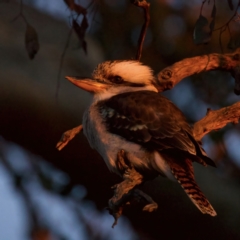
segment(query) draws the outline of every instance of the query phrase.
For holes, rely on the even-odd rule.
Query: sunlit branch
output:
[[[59,67],[57,78],[57,82],[56,89],[55,98],[57,102],[58,99],[58,95],[60,87],[60,80],[62,68],[63,63],[66,52],[70,42],[71,37],[73,30],[72,26],[71,29],[69,31],[67,38],[67,40],[64,47],[63,51],[61,55]]]
[[[63,149],[68,143],[70,141],[79,133],[82,131],[83,127],[84,126],[80,125],[78,126],[63,133],[63,134],[61,138],[57,144],[56,147],[59,151]]]
[[[222,108],[218,110],[209,110],[207,111],[207,115],[199,121],[194,124],[194,136],[196,140],[200,140],[207,134],[212,131],[221,129],[221,128],[225,127],[226,124],[231,123],[237,124],[240,118],[240,102],[238,102],[230,106]]]
[[[175,63],[172,65],[163,69],[157,74],[158,84],[158,88],[159,92],[171,89],[178,83],[185,78],[198,73],[203,72],[214,70],[218,70],[227,71],[231,73],[235,80],[235,86],[234,90],[236,94],[240,94],[240,49],[237,49],[237,51],[233,53],[229,54],[220,54],[216,53],[188,58],[187,58]]]

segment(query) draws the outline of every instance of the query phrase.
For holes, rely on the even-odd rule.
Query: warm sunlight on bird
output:
[[[83,119],[83,130],[92,148],[96,149],[102,157],[107,165],[110,171],[121,174],[116,163],[117,159],[117,155],[120,150],[124,150],[128,160],[135,169],[145,177],[146,175],[155,177],[159,174],[167,177],[172,180],[178,181],[191,200],[202,213],[214,216],[217,214],[196,183],[194,177],[194,172],[192,162],[197,162],[205,166],[210,165],[215,166],[214,162],[207,156],[200,143],[195,140],[193,136],[192,128],[187,122],[183,114],[173,103],[163,96],[159,94],[157,88],[158,82],[150,68],[137,61],[109,61],[99,64],[93,73],[92,79],[83,79],[72,77],[66,77],[72,83],[85,90],[93,93],[93,99],[91,104],[84,114]]]

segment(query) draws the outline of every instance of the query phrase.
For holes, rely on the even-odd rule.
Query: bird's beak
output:
[[[93,79],[85,78],[74,77],[66,76],[65,78],[78,87],[86,91],[93,93],[97,93],[102,91],[106,89],[108,85],[106,84],[101,83],[94,80]]]

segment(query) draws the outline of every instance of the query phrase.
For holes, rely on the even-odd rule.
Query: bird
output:
[[[208,214],[212,216],[217,216],[216,212],[195,181],[194,175],[193,162],[199,163],[205,166],[209,165],[215,167],[215,163],[209,158],[199,142],[194,139],[192,127],[188,123],[184,115],[178,107],[165,97],[158,92],[158,81],[150,67],[138,61],[132,60],[114,60],[101,63],[94,70],[91,78],[84,78],[67,76],[66,78],[75,85],[88,92],[92,93],[92,100],[89,106],[85,111],[83,115],[83,133],[87,138],[90,146],[98,152],[104,160],[109,170],[121,176],[122,174],[117,166],[117,155],[119,151],[124,150],[128,160],[135,169],[148,179],[160,175],[179,183],[190,199],[203,214]]]

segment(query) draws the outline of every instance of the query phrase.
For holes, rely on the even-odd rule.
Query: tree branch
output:
[[[114,222],[112,226],[113,228],[117,223],[118,219],[122,214],[123,209],[129,198],[130,198],[131,192],[137,185],[141,184],[143,180],[143,176],[132,167],[131,163],[129,163],[126,155],[124,150],[120,150],[118,153],[117,158],[117,162],[116,160],[117,167],[122,175],[123,181],[120,183],[113,186],[114,190],[114,196],[109,200],[108,204],[108,208],[109,212],[114,218]]]
[[[138,172],[135,169],[129,161],[126,154],[125,150],[120,150],[117,155],[117,162],[116,160],[117,167],[123,178],[122,182],[113,186],[114,190],[114,196],[109,200],[108,204],[108,208],[109,212],[114,218],[114,222],[112,226],[113,228],[117,223],[118,219],[122,214],[122,212],[125,206],[130,203],[131,200],[143,200],[147,203],[142,210],[150,212],[157,210],[158,204],[148,195],[140,190],[135,188],[136,186],[140,185],[143,181],[143,175]]]
[[[240,93],[240,48],[233,53],[229,54],[217,54],[217,53],[189,58],[184,59],[164,69],[158,73],[158,91],[161,92],[172,88],[184,78],[201,72],[214,70],[218,70],[227,71],[231,73],[235,80],[234,92],[239,95]],[[226,124],[231,122],[236,123],[238,122],[240,115],[240,110],[238,110],[240,103],[235,103],[234,105],[214,111],[208,111],[208,114],[201,120],[194,125],[194,135],[197,141],[199,140],[209,132],[223,128]],[[61,139],[57,146],[60,151],[77,133],[81,131],[82,127],[78,127],[64,133],[64,138]]]
[[[171,89],[178,83],[185,78],[194,74],[207,71],[215,70],[219,70],[226,71],[230,72],[235,79],[235,86],[234,91],[238,96],[240,93],[240,48],[233,53],[229,54],[220,54],[216,53],[200,56],[189,58],[184,59],[170,66],[165,68],[157,74],[158,84],[158,91],[160,92]]]
[[[237,51],[231,54],[217,54],[217,53],[184,59],[162,70],[158,75],[158,88],[159,92],[172,88],[179,82],[186,77],[195,74],[206,71],[216,70],[229,71],[235,79],[235,88],[234,90],[236,94],[240,94],[240,48]],[[117,167],[123,178],[123,182],[119,183],[114,186],[114,196],[109,200],[108,209],[110,213],[114,218],[113,228],[117,224],[117,220],[122,214],[122,212],[127,203],[133,198],[138,199],[145,199],[148,203],[143,210],[148,211],[152,211],[157,209],[157,204],[146,194],[135,188],[143,182],[143,176],[132,167],[127,158],[123,150],[118,153],[117,160]],[[205,135],[214,130],[222,129],[227,123],[238,123],[240,116],[240,101],[231,106],[213,111],[209,109],[206,116],[195,124],[193,129],[194,137],[195,139],[200,141]],[[82,125],[77,127],[64,133],[62,139],[58,142],[57,147],[60,150],[78,133],[82,130]]]
[[[61,138],[58,142],[56,146],[56,147],[59,151],[63,149],[68,143],[70,141],[79,133],[82,131],[83,127],[84,126],[80,125],[78,126],[63,133],[63,134]]]
[[[199,121],[194,124],[194,138],[197,140],[201,140],[205,135],[214,130],[218,130],[224,127],[226,124],[231,123],[237,124],[239,120],[240,116],[240,102],[238,102],[230,106],[222,108],[218,110],[212,110],[208,109],[207,114],[206,116]]]
[[[207,55],[192,57],[194,58],[187,58],[172,65],[163,69],[163,70],[159,72],[157,76],[158,82],[158,91],[161,92],[166,90],[171,89],[178,83],[185,78],[194,74],[207,71],[215,70],[219,70],[226,71],[230,72],[235,80],[234,92],[238,95],[240,94],[240,48],[233,53],[229,54],[219,54],[215,53]],[[194,124],[194,136],[196,140],[201,140],[205,135],[214,130],[218,130],[224,127],[228,123],[238,123],[240,116],[240,101],[230,106],[214,111],[208,110],[207,114],[204,118]]]
[[[142,1],[138,0],[132,0],[132,3],[136,6],[141,7],[144,11],[144,16],[145,20],[143,25],[141,31],[138,41],[138,47],[136,56],[136,60],[140,61],[142,52],[143,45],[145,38],[147,30],[150,20],[150,16],[149,11],[150,3],[149,3],[145,0]]]

